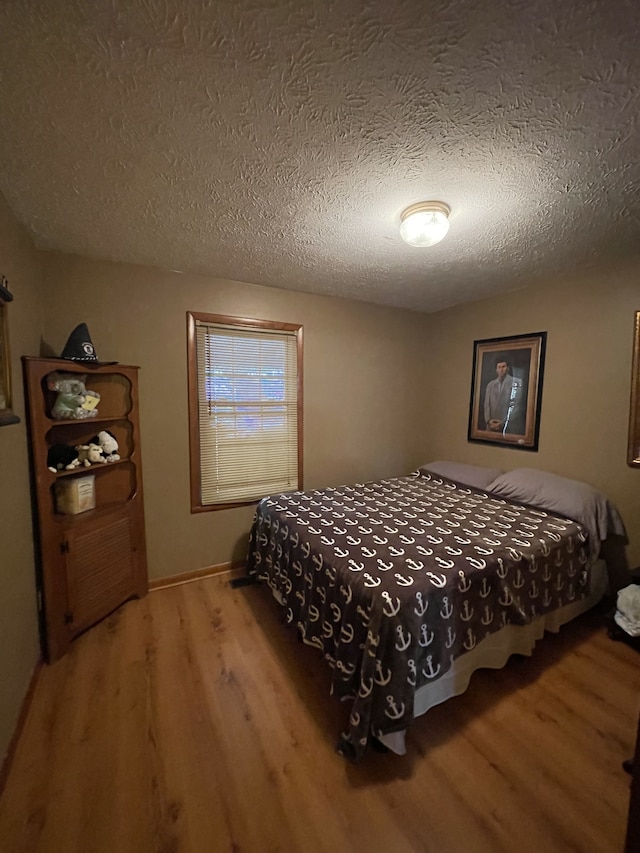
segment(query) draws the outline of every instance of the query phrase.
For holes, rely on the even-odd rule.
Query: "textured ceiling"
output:
[[[3,0],[0,9],[0,189],[39,247],[428,311],[522,287],[541,277],[640,253],[640,6],[636,0],[386,0],[382,2],[278,0],[58,0]],[[424,199],[440,199],[452,207],[450,235],[434,248],[418,249],[403,245],[397,228],[405,206]]]

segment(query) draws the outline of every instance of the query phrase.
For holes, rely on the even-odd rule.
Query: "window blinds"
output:
[[[295,489],[298,485],[298,449],[297,340],[294,332],[212,324],[197,320],[196,324],[197,368],[201,495],[202,505],[257,499],[271,493]]]

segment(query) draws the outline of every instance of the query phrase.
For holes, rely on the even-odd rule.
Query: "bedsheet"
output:
[[[348,730],[342,735],[339,750],[354,761],[363,755],[371,738],[406,729],[414,718],[414,695],[421,686],[445,675],[454,660],[506,625],[522,625],[587,595],[590,563],[588,533],[578,522],[510,501],[421,470],[407,476],[353,485],[269,496],[259,503],[252,528],[247,563],[248,574],[267,583],[286,611],[287,621],[297,627],[304,641],[320,649],[332,669],[332,693],[351,702]]]

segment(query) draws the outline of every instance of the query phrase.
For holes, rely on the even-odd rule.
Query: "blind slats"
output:
[[[267,330],[202,323],[196,323],[196,348],[201,495],[202,505],[256,499],[270,493],[295,489],[298,485],[298,459],[297,338],[295,332]]]

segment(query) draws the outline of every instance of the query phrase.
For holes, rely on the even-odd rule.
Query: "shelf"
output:
[[[44,430],[43,437],[45,444],[45,460],[48,459],[48,450],[55,445],[66,445],[73,448],[89,444],[104,428],[112,434],[118,445],[118,454],[132,456],[137,443],[134,435],[135,431],[133,420],[129,417],[121,417],[108,419],[86,419],[74,421],[47,421]],[[100,467],[117,463],[110,463],[94,462],[91,467]],[[79,469],[75,468],[66,473],[77,473]]]
[[[100,463],[94,463],[89,466],[80,466],[70,470],[64,470],[56,472],[50,472],[55,479],[66,477],[80,476],[94,473],[110,469],[123,464],[131,462],[130,458],[122,458],[114,462]]]
[[[72,640],[132,596],[144,597],[148,589],[147,576],[138,396],[138,368],[130,365],[89,365],[52,359],[22,357],[30,445],[31,476],[35,513],[38,602],[44,656],[50,663],[65,654]],[[58,394],[47,382],[53,373],[81,374],[86,388],[101,397],[94,417],[57,419],[51,416]],[[88,444],[103,430],[108,430],[115,439],[121,459],[114,462],[96,462],[69,470],[51,471],[48,467],[49,451],[58,444],[69,450]],[[96,507],[76,514],[58,512],[57,507],[71,509],[88,504]],[[93,494],[81,483],[82,477],[92,481]]]
[[[139,475],[135,463],[128,458],[114,463],[95,464],[89,467],[80,467],[64,473],[54,474],[50,472],[51,476],[49,492],[51,501],[49,508],[56,514],[57,501],[61,490],[65,493],[69,490],[74,491],[74,484],[85,478],[92,478],[94,486],[94,501],[96,509],[117,504],[127,505],[138,491]],[[78,513],[83,516],[87,513]]]
[[[57,419],[46,416],[51,428],[58,425],[63,426],[78,425],[99,424],[110,423],[116,421],[129,420],[129,415],[125,414],[115,414],[112,416],[101,416],[93,418],[67,419]]]

